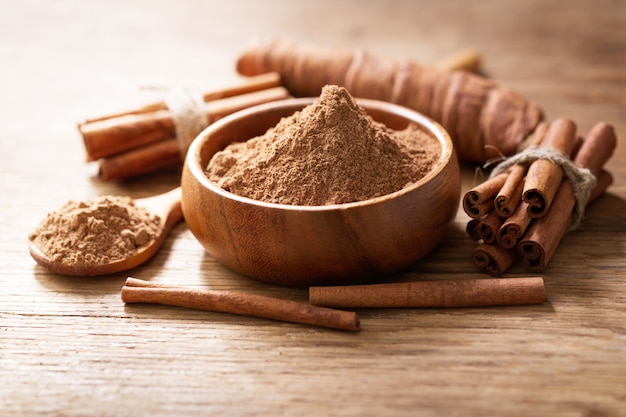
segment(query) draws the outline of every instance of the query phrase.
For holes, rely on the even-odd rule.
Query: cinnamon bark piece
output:
[[[492,211],[486,215],[482,218],[480,220],[476,226],[476,234],[483,242],[488,243],[492,243],[496,242],[497,233],[501,226],[504,219],[498,215],[495,211]]]
[[[309,292],[310,303],[314,305],[335,308],[437,308],[472,307],[535,304],[540,304],[546,301],[545,287],[542,277],[523,277],[521,278],[505,278],[438,280],[364,285],[324,287],[310,287]]]
[[[472,257],[473,262],[478,268],[483,270],[493,276],[499,277],[514,264],[519,257],[516,249],[504,249],[495,244],[482,243],[473,250]]]
[[[511,216],[519,205],[522,200],[522,195],[524,184],[524,180],[527,170],[526,164],[517,164],[511,168],[506,180],[497,194],[494,199],[494,210],[501,217],[506,218]]]
[[[521,202],[516,209],[513,214],[504,221],[496,233],[496,241],[499,246],[505,249],[511,249],[515,248],[533,219],[528,215],[527,210],[528,204],[525,202]]]
[[[123,303],[142,303],[159,304],[193,309],[204,310],[265,318],[282,321],[312,325],[352,331],[360,331],[360,324],[358,315],[353,312],[325,308],[271,297],[225,291],[203,290],[160,284],[156,284],[134,278],[128,278],[121,292]]]

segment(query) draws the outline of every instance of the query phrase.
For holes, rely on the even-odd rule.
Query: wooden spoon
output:
[[[53,272],[66,275],[85,276],[93,276],[110,274],[130,269],[142,264],[155,255],[162,245],[173,226],[183,219],[181,204],[181,189],[178,187],[168,192],[151,197],[134,200],[135,204],[146,209],[151,213],[157,215],[162,219],[159,232],[155,238],[139,248],[132,255],[127,258],[103,264],[87,265],[69,265],[61,262],[50,260],[38,246],[32,240],[29,246],[30,254],[38,264]]]

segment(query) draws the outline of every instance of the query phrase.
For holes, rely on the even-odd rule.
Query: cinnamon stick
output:
[[[472,259],[475,265],[489,274],[496,277],[500,276],[514,264],[520,257],[516,248],[510,249],[505,249],[495,244],[481,243],[472,251]]]
[[[118,180],[142,175],[156,171],[160,169],[180,164],[182,160],[180,153],[180,148],[175,140],[168,139],[153,143],[106,158],[99,161],[98,177],[104,181]]]
[[[505,249],[512,249],[516,247],[519,240],[524,234],[532,219],[527,212],[528,204],[525,202],[521,202],[518,206],[513,214],[504,221],[496,233],[496,241],[499,246]]]
[[[615,130],[613,126],[605,122],[598,122],[592,127],[582,143],[574,158],[573,162],[578,166],[589,169],[595,176],[599,175],[617,147],[617,138]]]
[[[528,214],[535,219],[544,216],[548,211],[552,201],[558,190],[563,178],[563,171],[561,166],[550,160],[542,158],[532,162],[529,167],[527,173],[522,196],[523,200],[528,203]],[[561,118],[550,123],[543,140],[539,147],[543,149],[550,149],[555,150],[568,157],[570,156],[576,142],[576,126],[572,120]]]
[[[310,287],[309,292],[310,303],[314,305],[337,308],[401,308],[410,307],[427,308],[472,307],[535,304],[545,303],[546,298],[544,282],[541,277],[525,277],[525,278],[442,280],[346,286],[322,287]]]
[[[227,291],[202,290],[154,283],[129,277],[121,291],[122,300],[126,303],[144,303],[168,305],[186,308],[228,313],[276,320],[353,331],[359,331],[361,327],[357,313],[332,309],[264,296],[238,293]]]
[[[486,215],[482,218],[480,220],[476,226],[475,234],[485,243],[493,243],[496,241],[497,233],[501,226],[503,222],[502,218],[496,211],[492,211]]]
[[[511,216],[515,211],[522,199],[522,195],[524,184],[524,179],[526,174],[527,168],[526,164],[518,164],[510,168],[509,174],[501,188],[498,192],[494,199],[494,211],[504,218]]]
[[[478,241],[482,239],[478,232],[477,229],[480,223],[480,218],[472,218],[467,222],[466,227],[466,231],[467,235],[474,241]]]

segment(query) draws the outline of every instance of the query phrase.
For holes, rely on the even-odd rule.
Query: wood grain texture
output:
[[[549,118],[570,117],[584,133],[600,119],[613,124],[620,139],[626,137],[626,7],[625,1],[487,0],[477,3],[450,1],[330,1],[303,2],[234,0],[229,2],[118,0],[98,2],[28,0],[17,2],[0,0],[0,209],[0,415],[92,416],[191,415],[481,416],[485,415],[624,416],[626,407],[626,151],[621,143],[609,165],[616,183],[589,207],[582,228],[566,235],[543,276],[548,300],[544,305],[487,308],[359,310],[363,330],[357,334],[225,314],[146,305],[124,306],[119,295],[127,274],[90,278],[57,276],[38,267],[28,254],[27,235],[46,214],[69,200],[105,193],[146,197],[178,186],[181,173],[176,169],[124,182],[103,183],[97,180],[97,167],[86,163],[77,122],[154,101],[160,92],[142,87],[184,84],[208,90],[236,79],[234,59],[254,36],[279,36],[352,48],[366,47],[377,53],[430,63],[468,46],[483,52],[485,73],[543,106]],[[218,290],[234,290],[306,302],[307,291],[261,284],[229,271],[204,252],[184,224],[179,224],[156,257],[128,274],[151,281]],[[464,231],[468,218],[460,208],[455,223],[440,246],[431,255],[392,280],[480,278],[469,257],[474,245]],[[463,166],[463,192],[476,184],[475,166]],[[529,275],[518,264],[506,276]]]

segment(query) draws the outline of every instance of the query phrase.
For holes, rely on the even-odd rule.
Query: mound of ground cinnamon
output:
[[[141,207],[136,206],[132,198],[116,196],[101,196],[81,201],[70,201],[56,211],[50,212],[29,237],[51,261],[69,265],[98,265],[125,259],[134,254],[138,248],[154,239],[159,231],[160,218]]]
[[[415,183],[431,171],[441,152],[438,141],[416,126],[410,126],[401,131],[393,130],[373,120],[348,92],[346,88],[330,85],[324,87],[319,98],[312,104],[282,120],[264,134],[244,142],[233,143],[213,156],[206,170],[207,177],[225,190],[238,195],[261,201],[292,205],[323,205],[348,203],[379,197],[402,189]]]

